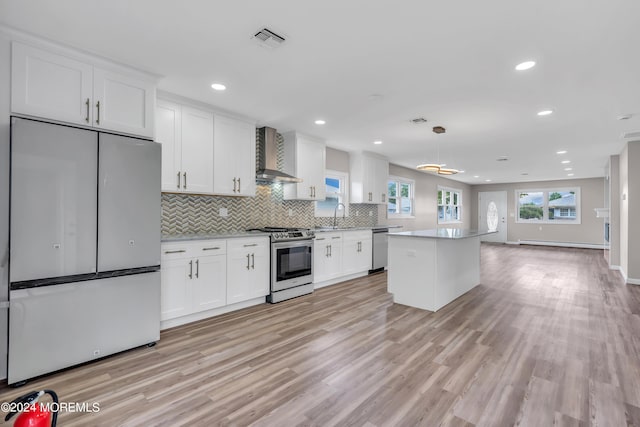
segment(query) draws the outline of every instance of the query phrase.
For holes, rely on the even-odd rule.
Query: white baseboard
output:
[[[368,275],[368,271],[361,272],[352,274],[346,276],[342,276],[332,279],[321,282],[314,283],[314,289],[319,289],[324,287],[333,285],[349,280],[361,277]]]
[[[176,318],[161,321],[160,329],[163,330],[205,319],[230,312],[257,305],[266,303],[265,297],[261,297],[246,301],[196,313],[191,314]]]
[[[621,267],[618,265],[610,265],[609,268],[611,270],[617,271],[621,271]]]
[[[511,243],[511,244],[534,245],[544,246],[563,247],[579,248],[592,249],[604,249],[606,245],[602,244],[576,243],[572,242],[559,242],[545,241],[525,240],[521,240],[516,243]]]
[[[521,243],[514,241],[506,241],[505,244],[512,245],[518,245]]]
[[[630,278],[629,278],[624,270],[619,266],[618,265],[618,270],[619,270],[626,284],[639,285],[640,285],[640,279]]]

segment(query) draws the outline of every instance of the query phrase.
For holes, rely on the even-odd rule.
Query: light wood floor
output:
[[[369,426],[466,426],[557,425],[640,426],[640,288],[623,284],[617,273],[608,271],[601,251],[576,249],[483,245],[482,250],[482,284],[435,314],[394,304],[386,291],[386,274],[375,275],[316,291],[313,295],[273,305],[262,305],[164,332],[156,348],[141,348],[34,381],[19,390],[0,388],[0,401],[7,401],[21,393],[46,387],[56,390],[65,402],[99,402],[101,411],[93,414],[61,413],[59,426],[207,426],[211,425],[314,426],[344,425]]]

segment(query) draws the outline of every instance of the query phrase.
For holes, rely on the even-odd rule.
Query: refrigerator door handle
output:
[[[189,264],[190,266],[190,271],[188,276],[191,280],[193,277],[193,260],[190,260]]]

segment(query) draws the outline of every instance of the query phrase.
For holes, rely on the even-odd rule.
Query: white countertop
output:
[[[271,233],[267,233],[258,231],[239,231],[235,232],[209,233],[184,234],[174,235],[163,235],[161,238],[161,242],[177,242],[182,241],[203,240],[222,239],[246,237],[253,237],[260,236],[269,237]]]
[[[495,233],[496,231],[465,229],[443,228],[438,229],[420,230],[393,233],[389,233],[389,236],[410,237],[428,238],[437,239],[460,239],[476,237],[483,235]]]

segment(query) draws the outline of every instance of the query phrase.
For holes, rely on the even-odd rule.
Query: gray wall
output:
[[[10,153],[9,149],[10,131],[9,121],[10,109],[10,41],[0,30],[0,91],[3,95],[0,99],[0,214],[0,301],[8,300],[8,270],[7,266],[8,256],[9,210],[9,169]],[[6,335],[8,320],[8,309],[0,310],[0,378],[6,377]]]
[[[620,266],[620,206],[620,174],[619,155],[610,156],[609,167],[609,218],[610,226],[609,233],[610,237],[609,244],[609,263],[610,267],[615,267]]]
[[[620,267],[627,276],[629,280],[640,285],[640,224],[637,220],[640,216],[640,168],[636,165],[640,165],[640,141],[635,141],[627,144],[620,155],[620,243]]]
[[[563,243],[604,244],[604,218],[596,218],[594,209],[604,207],[604,178],[591,178],[571,180],[481,185],[473,186],[471,197],[472,211],[471,228],[478,228],[478,192],[487,191],[507,191],[507,222],[508,230],[507,241],[516,242],[523,240],[542,241]],[[515,190],[520,189],[535,189],[558,188],[561,187],[580,187],[581,225],[549,224],[528,224],[516,223],[516,213]]]
[[[389,175],[407,178],[415,181],[415,218],[409,219],[393,219],[387,218],[387,212],[386,205],[379,205],[378,218],[378,222],[382,224],[399,225],[403,227],[403,231],[406,231],[437,228],[437,193],[439,185],[461,190],[462,192],[462,224],[450,224],[441,227],[456,228],[470,228],[472,214],[471,209],[471,188],[469,185],[448,179],[429,173],[422,172],[393,164],[389,164]]]

